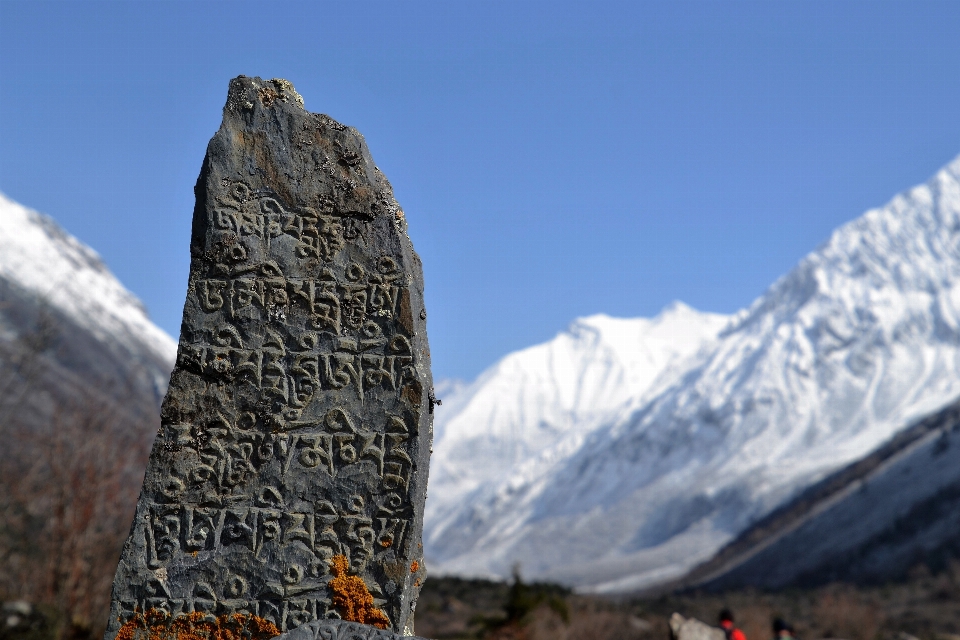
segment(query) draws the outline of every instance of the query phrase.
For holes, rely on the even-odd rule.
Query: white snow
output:
[[[700,313],[681,303],[673,303],[654,319],[616,319],[602,314],[580,319],[553,340],[507,356],[470,385],[454,387],[436,410],[435,435],[426,519],[431,525],[426,548],[431,549],[432,537],[447,529],[438,523],[460,517],[466,496],[473,504],[524,482],[567,456],[582,444],[584,436],[626,410],[629,402],[666,383],[685,368],[681,364],[712,340],[730,319],[725,315]]]
[[[65,231],[50,218],[17,203],[0,194],[0,276],[35,294],[66,314],[103,342],[119,341],[133,346],[144,345],[172,368],[178,345],[171,337],[150,321],[141,302],[121,284],[102,262],[98,254]]]
[[[915,419],[954,400],[960,393],[960,156],[928,181],[842,227],[748,308],[727,319],[674,304],[653,320],[616,320],[602,316],[583,319],[549,343],[509,355],[439,407],[425,530],[425,549],[433,572],[505,576],[514,562],[521,560],[526,576],[559,580],[598,591],[643,587],[681,575],[775,506],[826,474],[866,454]]]

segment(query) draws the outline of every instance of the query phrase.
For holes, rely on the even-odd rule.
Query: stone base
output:
[[[427,640],[419,636],[405,636],[389,630],[383,630],[354,622],[327,619],[312,621],[279,636],[274,640]]]

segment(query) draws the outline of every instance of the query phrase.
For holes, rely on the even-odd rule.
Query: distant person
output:
[[[794,640],[794,635],[793,628],[781,618],[778,618],[773,621],[773,640]]]
[[[745,635],[740,629],[735,627],[733,613],[728,609],[723,609],[719,615],[719,622],[720,626],[725,632],[727,640],[747,640]]]

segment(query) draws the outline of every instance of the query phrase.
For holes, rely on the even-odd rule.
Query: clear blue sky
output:
[[[748,304],[842,223],[928,177],[960,152],[960,2],[527,2],[390,0],[386,2],[0,2],[0,191],[46,213],[99,252],[122,281],[144,300],[157,324],[177,336],[187,277],[192,190],[208,139],[217,129],[229,79],[239,74],[289,78],[304,97],[307,107],[360,129],[408,215],[411,236],[424,261],[435,376],[470,378],[507,352],[548,339],[578,316],[601,312],[621,316],[651,316],[675,298],[702,310],[732,312]]]

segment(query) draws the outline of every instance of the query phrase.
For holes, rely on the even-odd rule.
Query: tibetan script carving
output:
[[[387,181],[373,163],[361,134],[322,115],[308,113],[289,82],[240,77],[232,80],[221,128],[210,142],[197,187],[191,246],[192,260],[177,362],[161,412],[162,426],[154,444],[133,526],[117,571],[107,640],[112,640],[123,625],[143,614],[170,620],[195,614],[256,616],[284,633],[312,621],[345,618],[410,635],[417,593],[424,577],[421,536],[432,426],[432,392],[420,263],[406,234],[406,222]],[[359,585],[365,599],[360,615],[336,591],[338,583]]]
[[[403,636],[388,631],[384,631],[350,622],[336,621],[320,621],[306,624],[294,630],[279,636],[277,640],[426,640],[418,636]]]

